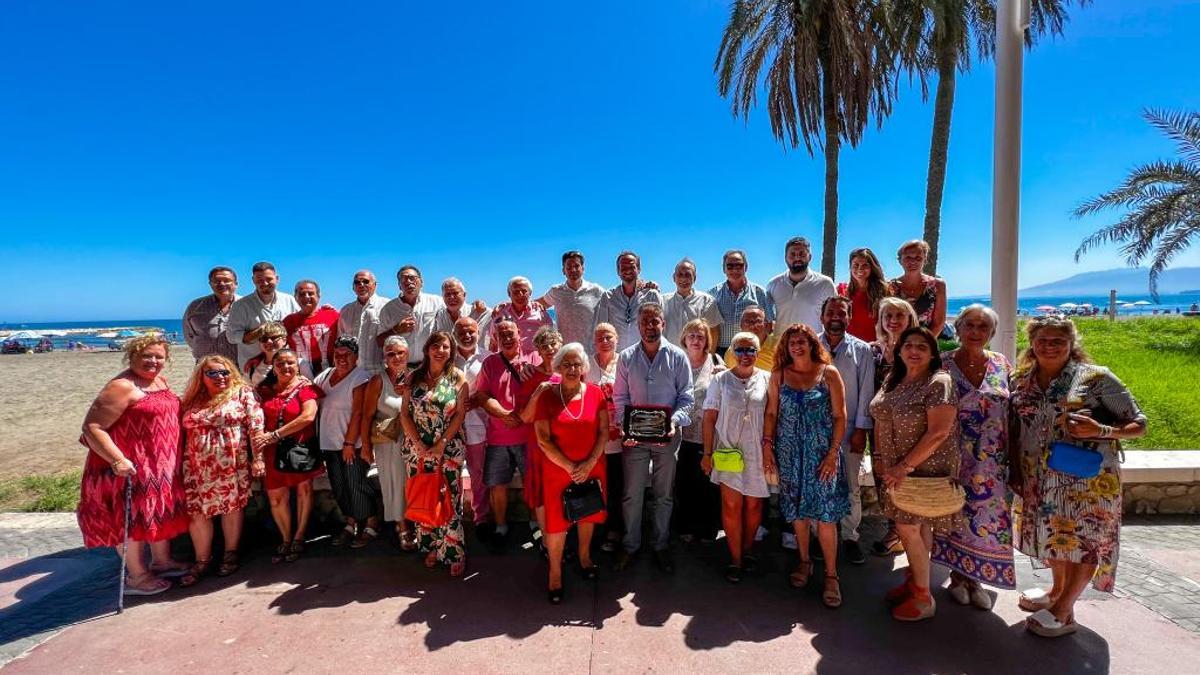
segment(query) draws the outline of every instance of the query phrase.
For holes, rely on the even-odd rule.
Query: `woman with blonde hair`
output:
[[[89,408],[83,424],[81,440],[89,449],[82,477],[77,516],[85,547],[121,547],[127,536],[129,544],[125,554],[128,573],[125,595],[153,595],[167,590],[171,583],[159,577],[181,576],[187,572],[187,566],[170,559],[170,539],[189,527],[181,473],[179,430],[179,400],[162,375],[169,357],[169,343],[160,333],[133,338],[124,346],[127,368],[108,382]],[[147,567],[143,559],[148,542],[153,562]],[[131,495],[128,514],[126,510],[126,495]]]
[[[701,466],[704,453],[703,412],[692,416],[691,423],[680,430],[682,437],[676,471],[676,503],[674,513],[677,528],[686,542],[698,539],[702,542],[712,542],[721,528],[721,492]],[[714,377],[726,369],[724,362],[714,354],[715,346],[712,339],[713,327],[704,318],[697,318],[686,323],[678,337],[678,343],[687,353],[692,374],[693,394],[695,399],[694,410],[703,411],[706,394]]]
[[[876,339],[871,345],[872,353],[875,364],[875,377],[874,386],[876,391],[882,388],[884,382],[893,365],[895,351],[900,335],[909,328],[918,326],[918,318],[912,306],[904,299],[893,297],[886,297],[880,300],[876,325]],[[875,555],[884,556],[901,553],[903,548],[893,522],[889,520],[885,536],[874,543],[872,550]],[[873,455],[875,442],[872,435],[871,444]],[[881,486],[878,475],[876,477],[876,487]]]
[[[917,315],[919,325],[929,330],[936,337],[940,336],[946,322],[947,304],[947,291],[945,281],[939,277],[924,274],[923,269],[930,251],[930,245],[922,240],[911,240],[902,244],[897,251],[897,258],[904,271],[902,275],[888,282],[891,294],[906,300],[911,304]]]
[[[1122,490],[1120,468],[1120,441],[1144,436],[1148,420],[1125,385],[1109,369],[1093,364],[1082,348],[1073,321],[1060,317],[1037,317],[1025,325],[1030,347],[1021,354],[1012,380],[1011,419],[1013,461],[1010,467],[1010,481],[1019,499],[1015,507],[1019,550],[1050,567],[1053,577],[1052,589],[1025,591],[1019,601],[1021,608],[1032,613],[1025,628],[1043,637],[1057,637],[1075,632],[1074,604],[1089,582],[1098,590],[1111,593],[1114,588],[1122,513]],[[1073,452],[1077,459],[1091,459],[1091,463],[1065,461]]]
[[[196,559],[188,573],[180,581],[182,586],[193,586],[208,570],[212,561],[213,518],[220,516],[225,548],[217,574],[226,577],[239,568],[238,551],[243,522],[243,511],[249,499],[251,476],[260,477],[266,473],[262,450],[254,451],[251,460],[251,439],[263,430],[263,415],[261,407],[252,389],[241,377],[235,364],[224,356],[211,355],[201,359],[195,367],[182,401],[182,425],[185,435],[183,469],[184,486],[190,522],[189,528]]]
[[[593,347],[590,367],[585,375],[585,382],[598,386],[605,398],[609,424],[609,440],[605,447],[606,489],[618,498],[606,500],[607,516],[605,522],[605,538],[599,547],[606,552],[615,551],[624,533],[621,495],[624,489],[621,436],[622,432],[620,422],[616,419],[613,392],[617,354],[618,332],[612,324],[601,322],[595,326],[593,333]]]

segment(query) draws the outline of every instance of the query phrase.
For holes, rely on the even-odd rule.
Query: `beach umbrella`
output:
[[[44,336],[51,337],[64,337],[68,335],[67,331],[55,330],[47,330],[42,332]]]
[[[8,336],[5,340],[40,340],[44,338],[42,334],[32,331],[24,330],[26,331],[19,331]]]
[[[1122,309],[1134,309],[1136,306],[1132,303],[1122,303],[1119,308]]]
[[[1154,304],[1149,301],[1144,300],[1141,300],[1130,303],[1136,306],[1144,306]]]
[[[117,333],[113,331],[103,332],[99,333],[94,337],[101,338],[115,338],[117,335]]]
[[[114,337],[125,338],[139,337],[141,334],[135,331],[130,330],[129,329],[118,331]]]
[[[1080,305],[1070,302],[1066,302],[1057,306],[1062,309],[1073,309],[1078,307]]]
[[[1036,311],[1043,312],[1051,312],[1056,311],[1056,307],[1048,305],[1041,305],[1036,307]]]

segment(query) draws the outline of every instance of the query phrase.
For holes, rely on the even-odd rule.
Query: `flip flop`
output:
[[[1060,621],[1047,609],[1040,609],[1029,616],[1026,621],[1026,629],[1030,632],[1042,637],[1053,638],[1065,636],[1076,632],[1078,624],[1073,621],[1065,623]]]
[[[151,584],[149,588],[140,588],[127,583],[124,590],[124,596],[150,596],[160,594],[171,588],[171,583],[161,578],[156,578]]]
[[[1021,593],[1018,599],[1018,607],[1022,610],[1028,612],[1036,612],[1040,610],[1046,609],[1053,603],[1047,591],[1040,588],[1032,588]]]

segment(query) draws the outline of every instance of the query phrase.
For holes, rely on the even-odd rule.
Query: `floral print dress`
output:
[[[1099,591],[1113,592],[1119,549],[1119,533],[1122,517],[1122,492],[1118,441],[1100,441],[1095,444],[1104,457],[1099,474],[1090,478],[1081,478],[1051,470],[1047,464],[1051,443],[1067,439],[1055,419],[1063,412],[1087,410],[1103,424],[1120,425],[1135,421],[1145,424],[1146,418],[1128,390],[1106,367],[1070,361],[1044,391],[1037,385],[1036,369],[1014,376],[1012,383],[1011,428],[1021,463],[1023,484],[1014,507],[1019,550],[1039,561],[1054,560],[1098,565],[1092,584]]]
[[[193,408],[182,414],[182,425],[186,435],[183,469],[184,483],[188,512],[194,515],[199,514],[209,518],[244,509],[250,496],[250,439],[264,429],[264,415],[256,396],[248,386],[243,388],[219,405]]]
[[[957,391],[960,462],[959,479],[967,494],[963,514],[966,521],[964,527],[948,533],[936,533],[932,555],[933,561],[978,581],[1002,588],[1015,588],[1016,582],[1012,543],[1012,527],[1007,486],[1008,470],[1008,424],[1010,363],[1002,354],[987,351],[984,378],[978,387],[971,383],[954,360],[954,351],[942,353],[942,361],[947,367]]]
[[[466,448],[461,427],[459,434],[447,442],[441,460],[441,467],[450,492],[453,511],[450,521],[444,526],[433,528],[417,523],[416,527],[418,544],[421,551],[436,552],[438,562],[452,564],[465,560],[464,535],[462,523],[462,469],[465,462]],[[432,388],[422,383],[413,386],[410,397],[405,401],[422,441],[428,448],[448,429],[458,405],[456,381],[447,377],[441,377]],[[406,439],[405,461],[409,479],[420,473],[437,471],[438,459],[417,457],[410,441]]]

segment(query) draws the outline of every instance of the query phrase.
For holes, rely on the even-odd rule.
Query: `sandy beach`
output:
[[[0,355],[0,480],[26,475],[47,474],[82,468],[86,450],[78,441],[81,423],[89,405],[105,383],[124,368],[121,352],[56,352],[49,354]],[[166,378],[178,394],[185,388],[193,365],[192,355],[184,345],[172,346]]]

